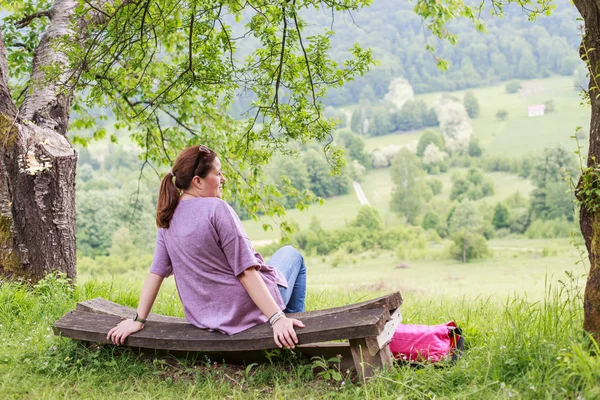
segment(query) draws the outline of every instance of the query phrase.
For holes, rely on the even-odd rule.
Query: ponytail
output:
[[[188,189],[195,175],[204,179],[213,167],[213,163],[216,157],[216,153],[205,146],[201,145],[187,147],[179,154],[171,171],[164,176],[161,183],[157,207],[156,223],[159,228],[169,228],[170,222],[179,202],[180,192]]]
[[[163,178],[160,187],[157,208],[156,223],[158,228],[169,228],[170,221],[173,215],[178,203],[180,195],[179,191],[173,181],[173,176],[170,171]]]

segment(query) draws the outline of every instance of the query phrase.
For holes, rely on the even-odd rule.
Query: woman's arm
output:
[[[164,277],[153,273],[150,273],[146,280],[141,293],[137,311],[139,318],[146,319],[148,316],[162,284]],[[131,334],[139,331],[144,328],[144,324],[138,321],[133,321],[131,318],[123,321],[109,331],[107,336],[107,340],[111,340],[115,345],[123,344],[126,338]]]
[[[276,313],[281,311],[256,268],[249,268],[242,273],[238,277],[240,281],[256,305],[268,318]],[[283,345],[288,348],[294,348],[298,340],[293,326],[304,327],[303,323],[296,319],[284,317],[275,322],[273,329],[275,342],[280,349]]]

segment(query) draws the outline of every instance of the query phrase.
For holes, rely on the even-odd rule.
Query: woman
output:
[[[270,322],[277,347],[294,348],[298,340],[293,327],[305,327],[300,320],[285,317],[284,312],[304,312],[306,281],[306,269],[301,255],[293,247],[287,246],[275,252],[268,265],[254,250],[235,211],[221,199],[223,183],[227,182],[221,171],[221,164],[215,152],[202,145],[187,148],[180,153],[171,172],[164,177],[161,184],[157,209],[158,232],[153,263],[141,293],[137,312],[132,319],[125,320],[109,331],[107,339],[118,345],[123,343],[127,337],[143,328],[164,278],[173,274],[187,321],[200,328],[214,330],[229,334],[234,334],[261,323]]]

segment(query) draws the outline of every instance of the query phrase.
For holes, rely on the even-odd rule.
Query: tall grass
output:
[[[581,284],[572,276],[567,275],[560,283],[547,285],[544,299],[535,302],[519,295],[500,302],[492,298],[480,298],[473,300],[425,296],[409,293],[402,307],[405,323],[435,324],[453,319],[464,329],[468,350],[454,366],[395,367],[378,375],[365,385],[342,370],[343,381],[326,380],[318,374],[323,367],[316,361],[299,360],[292,352],[272,353],[268,364],[237,367],[224,365],[205,358],[181,359],[142,358],[130,351],[109,346],[84,346],[68,339],[55,337],[51,331],[52,323],[80,301],[99,296],[135,307],[139,293],[135,288],[91,281],[73,288],[62,278],[50,277],[35,288],[20,284],[3,283],[0,288],[0,398],[112,398],[126,396],[132,398],[363,398],[377,399],[490,398],[600,398],[600,361],[588,350],[599,350],[582,330],[582,307]],[[332,291],[309,292],[308,304],[311,309],[333,306],[362,300],[380,293]],[[175,293],[166,291],[157,301],[155,311],[166,314],[180,315],[181,307]]]

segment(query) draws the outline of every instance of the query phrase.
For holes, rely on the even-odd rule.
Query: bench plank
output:
[[[126,346],[167,350],[192,351],[232,351],[263,350],[275,348],[271,328],[266,324],[259,325],[234,335],[224,335],[220,333],[199,329],[188,323],[175,325],[157,321],[146,325],[143,330],[132,335],[126,341]],[[305,344],[329,341],[377,336],[383,331],[385,323],[391,318],[387,308],[375,308],[377,309],[356,310],[334,315],[306,315],[303,321],[307,327],[296,330],[300,343]],[[55,333],[75,339],[104,343],[111,343],[106,340],[107,332],[122,320],[119,316],[92,313],[84,311],[73,311],[68,313],[55,323]]]
[[[370,300],[345,306],[307,312],[294,313],[288,314],[289,317],[301,319],[307,316],[328,315],[354,310],[381,308],[386,307],[392,312],[398,308],[402,303],[402,298],[399,292],[394,293]],[[76,309],[77,310],[109,315],[114,315],[126,318],[131,318],[136,310],[130,307],[121,305],[102,298],[94,299],[78,303]],[[174,317],[151,313],[146,320],[179,324],[189,324],[184,318]]]

